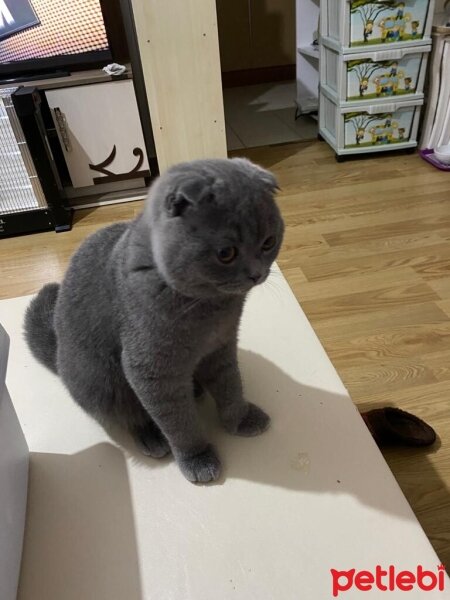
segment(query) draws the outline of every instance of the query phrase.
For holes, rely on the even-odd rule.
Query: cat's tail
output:
[[[24,327],[26,340],[34,356],[38,360],[55,373],[57,372],[56,360],[57,342],[53,320],[55,307],[60,285],[56,283],[52,283],[44,286],[33,300],[26,311]]]

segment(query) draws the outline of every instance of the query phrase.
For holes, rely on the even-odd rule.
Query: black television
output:
[[[40,75],[55,74],[59,72],[68,74],[72,71],[103,66],[113,59],[117,60],[121,57],[114,56],[114,41],[108,35],[108,20],[112,20],[112,32],[118,32],[118,2],[111,0],[0,0],[0,81],[12,81]],[[120,45],[124,40],[118,40]]]

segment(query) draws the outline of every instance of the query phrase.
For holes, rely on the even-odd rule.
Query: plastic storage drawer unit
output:
[[[394,97],[399,100],[423,99],[423,89],[428,58],[431,46],[417,48],[411,47],[378,52],[341,55],[337,51],[323,43],[321,47],[320,65],[321,73],[321,86],[332,96],[335,101],[343,106],[350,104],[374,105],[387,102]]]
[[[406,0],[402,1],[390,0],[321,0],[321,36],[325,43],[339,51],[352,52],[383,50],[389,48],[414,46],[431,44],[430,34],[432,25],[434,6],[434,0]]]
[[[320,95],[320,133],[334,149],[338,157],[348,155],[417,147],[417,132],[422,99],[392,103],[379,104],[375,106],[349,106],[343,107],[338,105],[322,91]]]

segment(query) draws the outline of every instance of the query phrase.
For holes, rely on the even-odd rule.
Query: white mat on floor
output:
[[[254,439],[233,438],[221,431],[208,401],[202,409],[209,423],[210,437],[217,446],[224,463],[224,476],[217,485],[195,486],[185,480],[171,460],[156,461],[141,458],[130,449],[124,451],[75,405],[59,380],[32,359],[22,337],[22,320],[29,298],[0,301],[0,321],[12,338],[7,383],[31,451],[31,466],[28,517],[19,600],[229,600],[319,600],[333,598],[330,569],[375,571],[376,564],[414,571],[419,564],[436,572],[439,561],[285,280],[278,274],[266,285],[254,291],[246,307],[241,334],[241,361],[247,397],[267,409],[274,422],[269,432]],[[342,598],[380,598],[380,591],[360,592],[355,587],[338,595]],[[386,593],[389,598],[423,599],[424,591]],[[427,592],[427,599],[448,598],[448,592]]]

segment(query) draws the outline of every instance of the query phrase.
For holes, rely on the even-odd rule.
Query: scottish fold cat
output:
[[[267,430],[270,419],[262,410],[244,398],[237,357],[238,327],[246,295],[255,286],[264,282],[278,253],[283,235],[283,222],[274,200],[277,183],[272,174],[244,159],[202,160],[176,165],[152,184],[143,212],[134,221],[115,224],[100,230],[86,240],[72,258],[62,283],[45,285],[31,303],[25,318],[26,339],[35,357],[59,375],[77,403],[99,422],[119,424],[129,432],[145,454],[159,459],[171,451],[185,477],[192,482],[208,482],[218,478],[221,466],[218,455],[201,430],[194,396],[194,381],[209,391],[215,400],[221,423],[232,435],[253,436]]]

